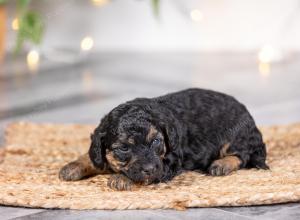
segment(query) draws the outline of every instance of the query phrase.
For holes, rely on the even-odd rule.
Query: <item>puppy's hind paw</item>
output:
[[[71,162],[60,169],[59,174],[59,179],[66,181],[74,181],[79,180],[84,176],[83,173],[82,167],[80,163],[76,162]]]
[[[228,156],[221,159],[217,160],[214,161],[209,168],[208,171],[212,176],[222,176],[227,175],[236,170],[238,170],[241,163],[241,161],[238,157],[234,156]]]
[[[213,164],[209,167],[209,171],[208,169],[210,175],[215,176],[220,176],[227,175],[233,171],[228,167],[224,166],[223,166],[219,164]]]

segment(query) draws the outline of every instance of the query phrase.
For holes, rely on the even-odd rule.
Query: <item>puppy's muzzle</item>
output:
[[[142,174],[146,177],[150,177],[154,175],[155,174],[157,169],[156,169],[155,165],[151,164],[145,164],[147,165],[143,165],[141,169]]]

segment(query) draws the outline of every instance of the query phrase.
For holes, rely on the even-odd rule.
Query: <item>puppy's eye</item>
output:
[[[117,148],[118,151],[127,152],[129,150],[128,146],[124,145],[121,146]]]
[[[157,138],[153,140],[151,144],[151,146],[158,146],[160,143],[160,139]]]

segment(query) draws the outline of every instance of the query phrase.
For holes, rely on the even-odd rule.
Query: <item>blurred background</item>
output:
[[[190,87],[197,87],[213,89],[233,95],[247,106],[259,125],[282,124],[300,121],[300,0],[294,0],[158,0],[15,0],[0,0],[0,123],[1,135],[7,123],[20,120],[26,121],[62,123],[88,123],[97,124],[102,116],[121,102],[137,97],[152,97]]]

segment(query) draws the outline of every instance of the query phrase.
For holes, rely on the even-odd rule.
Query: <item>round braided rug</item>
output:
[[[108,175],[100,175],[75,182],[63,182],[58,179],[58,170],[66,163],[75,159],[80,155],[87,152],[89,145],[89,137],[94,127],[90,125],[56,125],[46,124],[16,123],[10,125],[6,131],[6,145],[0,152],[0,204],[17,206],[53,208],[88,209],[165,209],[169,208],[182,209],[189,207],[236,206],[282,203],[300,201],[300,124],[281,126],[276,126],[261,128],[268,149],[268,163],[271,169],[270,171],[258,170],[240,170],[228,176],[220,177],[213,177],[195,172],[185,172],[170,182],[147,186],[137,186],[131,191],[114,191],[107,187]]]

